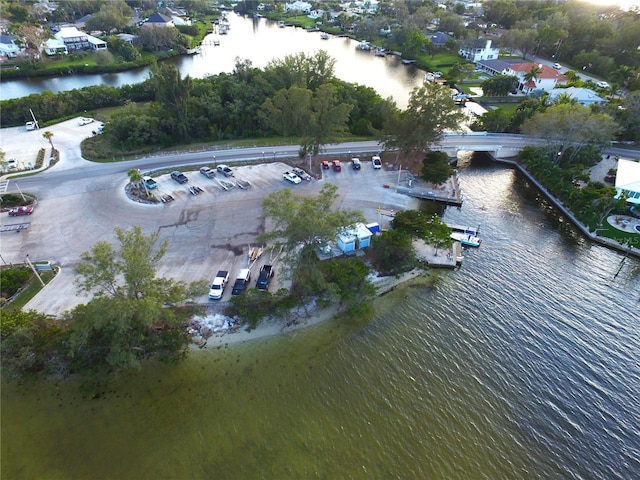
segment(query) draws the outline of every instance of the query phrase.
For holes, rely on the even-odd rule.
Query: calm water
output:
[[[273,59],[300,52],[312,55],[322,49],[327,51],[336,61],[335,73],[338,78],[374,88],[383,98],[392,97],[401,108],[405,107],[412,87],[422,84],[424,72],[414,67],[403,65],[397,57],[376,57],[373,53],[356,50],[357,42],[346,38],[333,37],[328,40],[321,40],[318,32],[307,32],[302,29],[290,27],[278,28],[277,24],[264,19],[243,18],[230,13],[229,18],[231,27],[227,35],[212,34],[204,39],[201,54],[167,60],[176,65],[183,76],[188,74],[195,78],[202,78],[212,74],[233,71],[236,58],[249,59],[255,67],[262,68]],[[40,93],[45,89],[56,92],[100,84],[115,86],[142,82],[149,77],[149,68],[143,68],[117,74],[68,76],[45,79],[33,79],[6,81],[1,84],[0,99],[18,98],[33,93]],[[220,46],[212,45],[215,38],[220,40]]]
[[[143,478],[300,479],[625,479],[640,478],[640,263],[628,258],[619,270],[623,256],[585,241],[536,199],[536,192],[517,179],[515,172],[477,161],[460,165],[465,201],[463,209],[446,211],[447,220],[481,225],[482,248],[467,251],[460,271],[437,271],[433,285],[424,282],[400,289],[376,301],[376,318],[368,324],[330,322],[290,335],[197,354],[178,367],[150,366],[119,379],[99,400],[81,400],[74,385],[39,384],[28,387],[2,386],[2,479],[139,479]]]

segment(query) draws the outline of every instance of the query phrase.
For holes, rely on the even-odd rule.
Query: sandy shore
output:
[[[241,327],[234,330],[226,330],[214,333],[212,337],[208,338],[203,348],[193,343],[193,350],[212,349],[221,346],[241,343],[288,333],[323,322],[335,317],[340,311],[337,305],[312,311],[309,316],[300,318],[298,322],[287,325],[283,325],[281,321],[274,319],[261,322],[254,330],[248,331]],[[391,291],[399,285],[425,274],[427,272],[419,267],[408,272],[395,276],[376,277],[371,280],[376,289],[376,294],[380,296]]]

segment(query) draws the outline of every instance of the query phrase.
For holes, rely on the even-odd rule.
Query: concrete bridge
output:
[[[512,158],[518,155],[522,148],[529,145],[540,145],[543,143],[538,139],[523,135],[509,134],[492,134],[485,132],[471,132],[464,134],[447,134],[439,144],[433,146],[433,148],[443,151],[455,159],[460,151],[488,152],[496,159]]]

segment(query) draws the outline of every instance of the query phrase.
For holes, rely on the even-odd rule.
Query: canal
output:
[[[321,50],[327,51],[336,61],[335,73],[338,78],[374,88],[383,98],[392,97],[401,108],[405,108],[411,89],[422,84],[424,72],[411,65],[404,65],[396,56],[379,57],[370,52],[356,50],[357,42],[348,38],[332,37],[327,40],[321,40],[319,32],[308,32],[303,29],[291,27],[279,28],[277,24],[264,18],[250,18],[229,14],[230,29],[227,35],[211,34],[205,38],[199,54],[174,58],[166,61],[176,65],[183,76],[189,75],[195,78],[203,78],[209,75],[233,71],[237,58],[250,60],[255,67],[263,68],[273,59],[301,52],[312,55]],[[138,83],[149,78],[149,67],[115,74],[80,75],[3,81],[0,91],[0,100],[21,97],[51,89],[54,93],[100,84],[115,86]],[[219,40],[219,45],[215,47],[213,39]]]

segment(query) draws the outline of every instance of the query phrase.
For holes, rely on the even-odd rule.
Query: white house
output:
[[[344,254],[354,252],[370,246],[371,238],[373,234],[363,223],[358,223],[352,226],[343,228],[337,235],[337,246]]]
[[[20,47],[14,42],[19,37],[12,35],[6,35],[2,34],[4,35],[0,35],[0,56],[6,56],[10,58],[16,57],[20,52]]]
[[[636,205],[640,205],[640,163],[621,159],[618,163],[616,176],[615,187],[618,193],[615,198],[619,198],[623,193],[627,198],[627,203]]]
[[[566,95],[575,100],[580,104],[584,106],[603,103],[606,100],[599,96],[592,90],[585,88],[569,87],[567,88],[555,88],[549,91],[549,102],[555,102],[561,95]]]
[[[568,78],[557,70],[542,64],[538,64],[530,62],[516,64],[510,65],[506,70],[502,72],[503,74],[517,77],[519,82],[518,89],[524,93],[530,93],[536,90],[552,91],[557,85],[566,83]],[[525,80],[525,76],[531,71],[534,66],[538,71],[535,78],[529,80]]]
[[[284,7],[285,12],[300,12],[305,14],[309,14],[312,9],[312,5],[306,1],[297,0],[297,1],[290,3],[285,4]]]
[[[43,45],[43,49],[46,54],[50,56],[58,54],[68,54],[67,48],[63,41],[54,38],[46,40]]]
[[[499,48],[492,47],[492,40],[478,39],[474,44],[469,47],[464,47],[459,50],[459,55],[472,62],[477,62],[481,60],[486,60],[497,59],[499,55]]]

